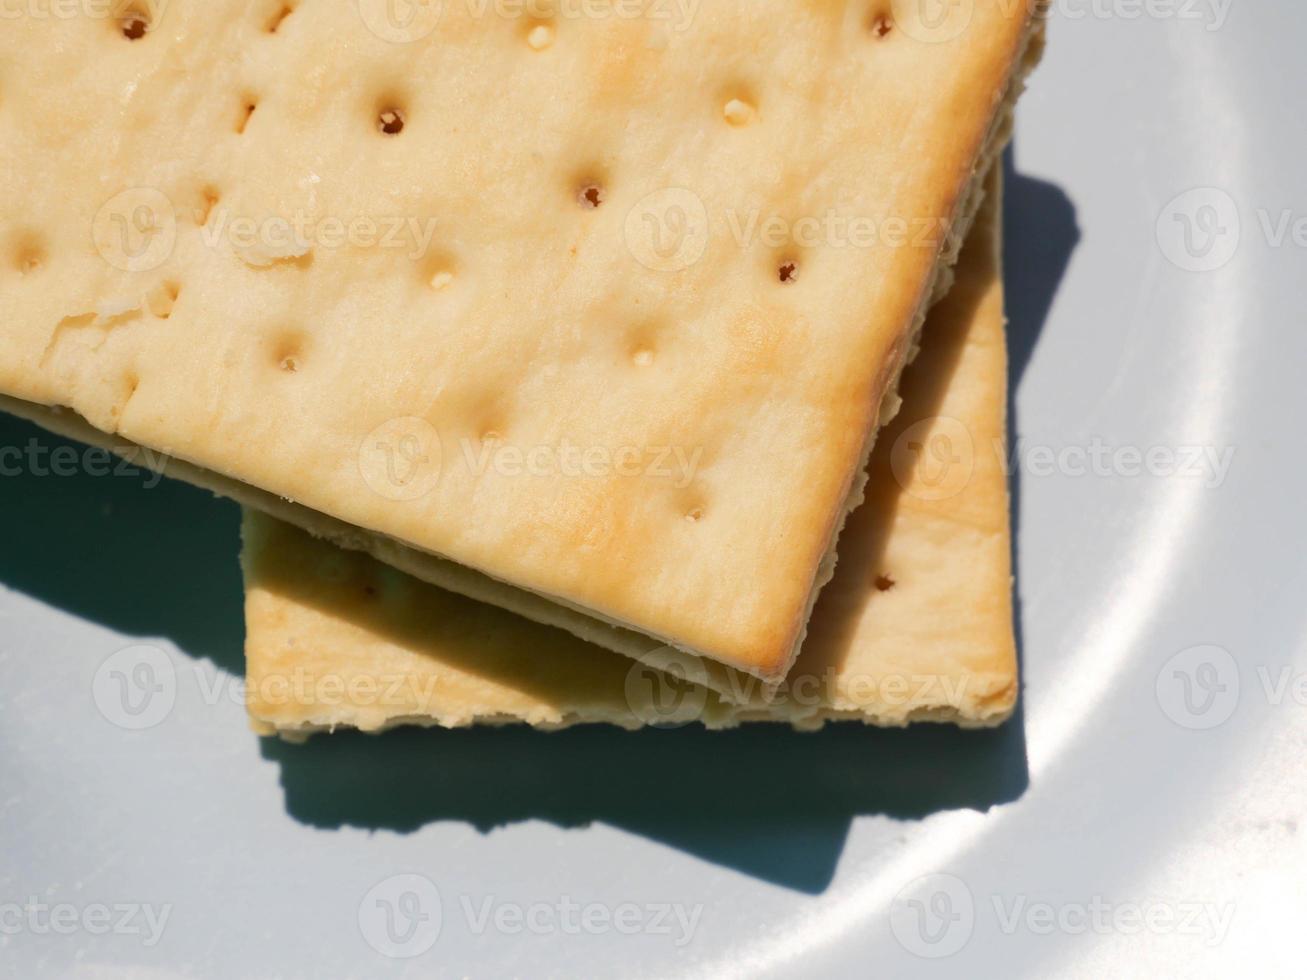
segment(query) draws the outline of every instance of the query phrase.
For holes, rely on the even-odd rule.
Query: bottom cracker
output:
[[[403,724],[458,726],[523,722],[546,729],[600,721],[628,728],[699,721],[715,729],[763,719],[811,729],[838,718],[895,726],[922,719],[990,727],[1010,717],[1017,695],[1017,665],[1012,624],[1008,498],[1004,462],[1006,363],[1000,253],[1000,197],[996,173],[959,262],[954,287],[929,315],[920,353],[902,380],[902,410],[882,434],[871,460],[864,504],[851,515],[840,540],[836,573],[818,600],[801,655],[776,697],[754,678],[732,672],[726,693],[710,689],[694,661],[629,660],[557,630],[422,582],[359,552],[347,551],[256,511],[245,510],[243,565],[247,589],[247,701],[255,730],[291,737],[345,726],[374,732]]]

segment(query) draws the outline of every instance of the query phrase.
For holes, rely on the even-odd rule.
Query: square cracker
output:
[[[704,687],[705,675],[678,673],[677,682],[565,633],[420,582],[357,552],[348,552],[252,510],[245,517],[247,700],[256,730],[293,736],[344,726],[376,731],[407,722],[449,727],[520,720],[546,729],[602,721],[628,727],[699,719],[714,728],[750,720],[778,720],[812,728],[832,719],[857,719],[891,726],[925,718],[975,726],[998,724],[1010,714],[1018,691],[1010,595],[1009,520],[1004,458],[1006,371],[996,190],[988,198],[960,261],[956,286],[931,312],[920,353],[903,379],[903,405],[870,463],[866,503],[853,513],[840,545],[839,564],[812,617],[807,642],[779,697],[769,702],[748,678],[726,698]]]
[[[282,0],[131,0],[116,18],[19,16],[0,31],[0,320],[0,393],[32,415],[66,407],[70,424],[169,454],[210,482],[333,539],[422,571],[425,578],[635,654],[697,653],[774,682],[791,664],[847,511],[860,498],[859,474],[929,299],[951,257],[948,230],[967,224],[976,168],[994,153],[1039,21],[1022,1],[970,0],[941,25],[922,22],[913,3],[764,0],[701,3],[685,22],[665,22],[660,3],[631,18],[597,4],[588,16],[517,17],[493,3],[422,5],[415,20],[389,21],[385,2],[285,4]],[[873,221],[880,230],[863,248],[823,237],[749,235],[752,218],[793,230],[829,218]],[[688,479],[660,464],[671,450],[694,463]],[[521,460],[544,452],[543,471],[523,474]],[[578,472],[567,447],[600,462]]]

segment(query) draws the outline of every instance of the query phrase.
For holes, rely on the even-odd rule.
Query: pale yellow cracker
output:
[[[8,17],[0,34],[0,319],[0,393],[29,416],[175,455],[172,469],[452,588],[637,655],[701,654],[774,682],[790,665],[858,482],[885,401],[951,255],[949,232],[968,223],[976,168],[994,155],[1038,29],[1026,2],[975,0],[927,23],[913,2],[712,0],[669,20],[669,6],[567,5],[533,18],[493,3],[414,4],[404,19],[385,1],[138,0],[61,17]],[[850,243],[840,229],[858,220],[875,224],[868,241]]]
[[[603,721],[628,727],[699,719],[714,728],[753,719],[788,721],[805,728],[843,717],[893,726],[922,718],[990,726],[1009,716],[1018,690],[1011,615],[1008,499],[1003,465],[1006,365],[998,244],[998,194],[990,195],[962,257],[954,289],[930,314],[920,353],[903,378],[904,404],[871,461],[866,503],[853,514],[842,538],[835,576],[816,606],[806,644],[778,699],[768,702],[753,678],[732,674],[732,704],[680,669],[675,679],[552,629],[418,581],[356,552],[347,552],[252,510],[245,513],[245,546],[248,704],[257,730],[293,735],[344,726],[376,731],[406,722],[445,726],[522,721],[545,728]]]

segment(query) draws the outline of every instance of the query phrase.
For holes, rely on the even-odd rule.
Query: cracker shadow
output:
[[[629,732],[604,727],[545,734],[518,727],[453,731],[406,729],[378,736],[344,733],[298,745],[263,739],[260,753],[279,766],[288,815],[306,825],[321,828],[358,827],[406,833],[444,819],[465,822],[484,830],[521,821],[545,820],[570,829],[601,821],[773,883],[808,893],[823,891],[833,876],[853,819],[872,814],[910,821],[944,809],[985,809],[1020,798],[1029,783],[1021,706],[1013,720],[998,730],[971,733],[933,724],[892,731],[837,724],[812,735],[764,724],[718,734],[695,729]],[[166,636],[190,656],[206,658],[230,674],[243,675],[242,585],[237,564],[239,514],[236,505],[168,479],[149,489],[146,476],[93,477],[81,470],[69,477],[0,472],[0,511],[8,517],[0,559],[0,583],[129,635]],[[1005,207],[1011,389],[1018,386],[1078,236],[1072,204],[1055,186],[1017,175],[1009,152]],[[0,447],[78,447],[24,422],[0,415]],[[1019,515],[1020,473],[1012,484],[1014,531]],[[1019,654],[1025,657],[1017,614]]]
[[[0,512],[5,518],[0,560],[0,584],[131,636],[166,636],[191,656],[208,659],[228,673],[243,674],[243,604],[240,575],[235,559],[238,545],[239,507],[201,490],[113,459],[100,465],[105,454],[52,434],[27,421],[0,413]]]
[[[828,669],[840,670],[847,662],[865,616],[875,617],[880,595],[875,583],[880,576],[896,578],[896,571],[886,560],[887,549],[908,491],[892,470],[888,453],[913,425],[940,415],[963,362],[975,316],[990,292],[998,256],[988,257],[987,243],[973,239],[965,242],[959,257],[959,267],[985,271],[986,275],[959,275],[947,294],[934,305],[921,336],[919,354],[904,370],[899,383],[900,411],[878,434],[868,465],[864,501],[850,513],[839,538],[837,562],[832,579],[820,593],[810,619],[800,663],[817,663]],[[983,214],[976,217],[979,234],[985,234]],[[861,603],[849,603],[848,596],[859,596]],[[980,247],[981,258],[972,250]]]
[[[1055,184],[1019,174],[1016,170],[1016,142],[1005,150],[1003,158],[1005,190],[1003,251],[1009,361],[1009,394],[1014,396],[1039,340],[1056,294],[1080,239],[1075,206],[1065,192]],[[1015,420],[1015,411],[1009,411],[1009,421]]]
[[[1018,796],[1025,784],[1024,766],[1005,765],[1004,760],[1025,760],[1018,727],[969,734],[942,725],[887,731],[838,724],[808,735],[770,724],[717,733],[694,729],[629,732],[604,726],[547,734],[520,726],[456,731],[405,729],[374,736],[343,732],[299,745],[262,739],[261,754],[280,766],[286,810],[295,821],[319,828],[357,827],[406,833],[440,820],[466,822],[484,831],[525,820],[544,820],[569,829],[605,822],[750,875],[806,892],[823,890],[833,874],[853,817],[878,812],[910,820],[949,807],[985,808]],[[166,637],[188,656],[208,659],[230,675],[243,676],[243,588],[237,564],[239,510],[234,504],[173,480],[157,482],[143,472],[118,476],[7,474],[0,477],[0,511],[8,516],[0,559],[0,583],[127,635]],[[10,416],[0,415],[0,447],[36,447],[44,460],[57,450],[81,455],[85,448]]]
[[[1063,190],[1052,183],[1021,175],[1016,170],[1016,143],[1015,139],[1003,155],[1005,194],[1003,252],[1009,361],[1007,439],[1010,454],[1020,432],[1020,422],[1016,396],[1049,315],[1052,304],[1080,238],[1075,206]],[[1022,583],[1019,551],[1023,473],[1018,465],[1009,468],[1010,517],[1012,533],[1013,605],[1019,676],[1024,677],[1028,653],[1024,641],[1022,607]],[[1023,723],[1024,688],[1012,724]]]
[[[983,809],[1018,797],[1027,784],[1021,726],[971,733],[940,725],[885,731],[854,725],[832,725],[817,733],[800,733],[775,725],[754,725],[723,733],[693,728],[628,732],[600,725],[544,734],[521,726],[453,731],[402,728],[376,736],[345,732],[296,745],[269,738],[261,745],[264,757],[278,762],[288,810],[295,819],[318,828],[358,827],[410,833],[435,820],[468,822],[482,831],[524,820],[545,820],[568,829],[601,822],[656,840],[707,860],[802,892],[819,893],[830,883],[853,817],[873,813],[914,820],[941,809]]]

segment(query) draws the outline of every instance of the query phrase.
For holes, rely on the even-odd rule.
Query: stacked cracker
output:
[[[113,19],[15,20],[0,41],[6,67],[2,202],[12,257],[1,299],[8,342],[0,353],[0,391],[8,408],[90,442],[139,444],[176,457],[168,470],[245,502],[251,711],[258,726],[291,734],[331,727],[520,720],[545,725],[700,718],[714,727],[765,717],[808,727],[836,717],[895,724],[922,717],[992,725],[1010,713],[1016,689],[1010,620],[1006,495],[991,441],[1002,437],[1003,360],[995,192],[964,259],[959,285],[934,316],[916,372],[925,395],[866,469],[930,304],[947,290],[958,244],[985,196],[980,179],[1002,146],[1013,101],[1039,47],[1039,19],[1022,4],[980,0],[932,22],[914,4],[713,2],[673,25],[653,6],[640,17],[500,17],[480,5],[425,7],[397,22],[389,5],[129,3]],[[747,233],[825,215],[871,218],[879,231],[863,242]],[[914,461],[956,427],[967,440],[964,485],[942,493]],[[670,702],[659,694],[668,675],[685,681]],[[597,465],[566,466],[565,446]],[[654,465],[672,453],[691,469]]]

